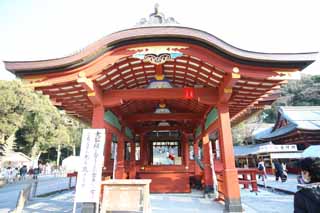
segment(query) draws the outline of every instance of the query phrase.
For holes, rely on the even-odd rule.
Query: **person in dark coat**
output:
[[[298,185],[299,191],[296,192],[294,196],[294,213],[320,213],[320,158],[305,158],[300,162],[301,172],[303,180],[307,184]]]
[[[21,180],[24,180],[27,173],[27,166],[26,165],[22,165],[24,166],[20,168],[20,174]]]
[[[283,168],[281,164],[278,160],[275,160],[274,163],[275,171],[276,181],[280,180],[278,179],[281,178],[282,180],[283,174]]]
[[[36,167],[38,168],[34,168],[33,173],[33,179],[37,180],[38,178],[39,173],[40,175],[40,168]]]

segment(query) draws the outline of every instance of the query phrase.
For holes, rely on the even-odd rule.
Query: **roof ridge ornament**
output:
[[[159,5],[157,2],[154,7],[154,12],[149,15],[149,19],[145,18],[140,19],[140,21],[134,26],[139,27],[151,26],[168,25],[175,25],[180,24],[172,17],[170,17],[166,18],[164,14],[160,12],[159,11]]]

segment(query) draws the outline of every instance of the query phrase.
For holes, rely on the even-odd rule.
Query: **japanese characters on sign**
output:
[[[81,149],[80,153],[81,163],[80,168],[78,172],[78,177],[76,189],[76,196],[75,198],[76,202],[99,202],[100,186],[101,180],[102,170],[104,159],[103,153],[104,149],[105,137],[105,129],[84,129],[82,136]]]

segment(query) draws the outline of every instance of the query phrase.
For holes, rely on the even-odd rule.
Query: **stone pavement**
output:
[[[9,211],[14,209],[16,205],[18,196],[19,196],[20,190],[27,187],[27,186],[33,181],[29,179],[27,180],[21,181],[14,183],[10,184],[6,184],[6,185],[0,188],[0,212],[9,212]]]
[[[219,203],[203,198],[201,192],[197,191],[190,194],[151,194],[150,198],[151,202],[152,212],[155,213],[171,213],[188,212],[192,213],[209,212],[207,213],[223,212],[223,205]],[[37,198],[30,202],[28,204],[24,209],[23,213],[42,213],[65,212],[72,212],[74,196],[74,191],[70,191],[68,192],[62,193],[55,196],[50,196],[46,198]],[[81,205],[77,205],[76,213],[80,213],[81,209]]]
[[[62,193],[61,193],[57,195],[53,195],[43,198],[36,198],[29,202],[28,203],[24,208],[23,213],[53,213],[72,212],[73,207],[74,191],[70,191]],[[76,212],[79,213],[81,212],[80,206],[79,206]]]
[[[202,212],[207,213],[223,212],[224,207],[221,203],[215,202],[209,199],[204,199],[202,193],[199,191],[194,191],[190,194],[151,194],[151,205],[153,213],[176,213],[185,212],[194,213],[198,213]]]
[[[33,182],[32,178],[27,178],[26,180],[15,182],[11,184],[7,184],[4,186],[0,188],[0,213],[5,212],[9,212],[13,210],[16,206],[16,205],[20,191],[25,188],[30,184]],[[69,178],[63,177],[48,176],[50,175],[46,176],[39,176],[39,180],[38,185],[36,192],[37,195],[40,195],[52,192],[53,191],[60,190],[68,188]],[[72,181],[72,186],[76,185],[75,184],[75,178],[73,178]]]
[[[293,194],[296,190],[297,183],[296,179],[296,175],[289,175],[288,181],[284,183],[280,182],[276,182],[274,176],[269,175],[266,183],[270,188],[259,187],[259,193],[254,193],[244,189],[241,190],[241,196],[243,207],[245,208],[245,212],[252,213],[260,212],[273,213],[278,212],[280,213],[293,212]],[[204,199],[201,191],[194,191],[189,194],[152,194],[150,195],[152,209],[154,213],[158,213],[171,212],[175,213],[182,212],[223,212],[223,205],[208,199]],[[33,213],[45,213],[68,212],[72,212],[74,195],[74,191],[68,191],[52,195],[47,197],[35,198],[26,205],[24,212]],[[4,188],[0,188],[0,213],[9,211],[15,205],[17,196],[19,191],[22,187],[26,186],[28,181],[17,184],[11,184]],[[67,178],[55,177],[42,177],[37,192],[40,194],[49,192],[66,187],[68,182]],[[284,193],[272,189],[278,189],[291,192],[291,194]],[[77,212],[80,212],[80,204],[78,206]],[[262,180],[258,180],[259,184],[263,184]]]
[[[275,176],[273,175],[268,175],[266,181],[266,186],[273,189],[282,191],[287,193],[294,194],[297,190],[297,183],[298,185],[297,179],[297,175],[293,174],[288,174],[288,178],[286,182],[276,181],[275,180]],[[260,178],[259,180],[257,175],[258,184],[260,185],[264,185],[263,181]]]
[[[223,206],[221,203],[215,202],[209,199],[204,199],[201,191],[194,191],[189,194],[151,194],[150,199],[151,199],[152,213],[177,213],[184,212],[197,213],[204,212],[217,213],[223,212]],[[241,189],[242,202],[246,213],[285,213],[293,212],[293,196],[281,193],[275,193],[261,188],[259,193],[253,193],[248,190]],[[72,212],[74,195],[74,191],[68,191],[54,196],[54,195],[44,198],[37,198],[27,204],[23,212],[26,213],[35,213]],[[80,207],[79,204],[76,212],[80,212]]]
[[[293,195],[283,194],[285,193],[273,192],[260,187],[258,193],[253,193],[248,190],[241,190],[241,199],[246,213],[292,213],[293,211]]]

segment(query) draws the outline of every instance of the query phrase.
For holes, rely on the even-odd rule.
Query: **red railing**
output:
[[[239,178],[239,184],[243,184],[245,189],[248,189],[249,187],[250,184],[252,189],[251,191],[256,192],[258,191],[256,175],[260,173],[261,172],[257,169],[253,168],[238,168],[238,175],[242,176],[240,177]]]

